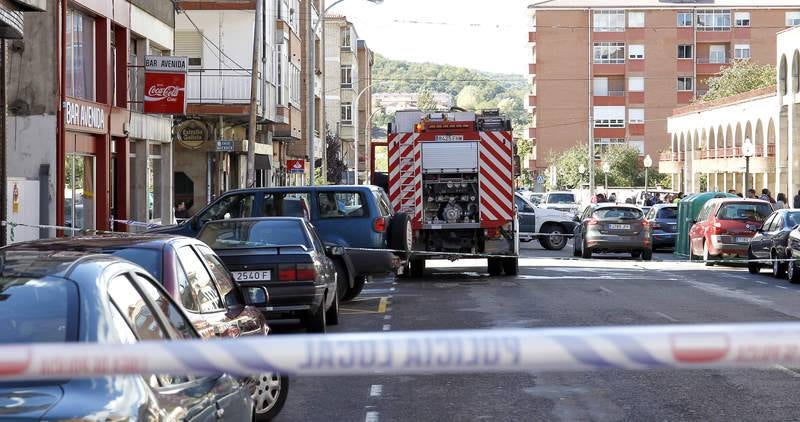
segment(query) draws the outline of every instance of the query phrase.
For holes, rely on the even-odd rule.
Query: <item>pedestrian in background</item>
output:
[[[798,209],[800,209],[800,191],[798,191],[798,193],[793,199],[793,208]]]
[[[771,204],[775,204],[775,199],[771,196],[771,192],[767,188],[763,188],[762,191],[762,195],[758,198],[760,199],[768,202]]]
[[[728,193],[733,195],[737,195],[737,194],[736,190],[734,189],[730,189],[729,188]],[[738,196],[742,197],[741,196],[741,194],[738,194]]]
[[[746,196],[747,199],[756,199],[756,193],[755,189],[752,189],[752,188],[748,190]]]
[[[782,209],[787,208],[787,198],[785,194],[783,193],[778,193],[775,206],[774,208],[777,209]]]

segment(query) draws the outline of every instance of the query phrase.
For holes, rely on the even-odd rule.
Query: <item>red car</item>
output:
[[[748,199],[719,198],[708,201],[703,207],[689,233],[691,256],[696,257],[702,257],[707,265],[712,265],[714,259],[730,257],[746,257],[749,244],[751,239],[762,225],[764,221],[773,211],[772,207],[767,201]]]

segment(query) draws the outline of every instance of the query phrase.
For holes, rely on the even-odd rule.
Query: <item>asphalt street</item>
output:
[[[488,277],[482,261],[433,262],[422,279],[394,279],[389,277],[371,282],[357,300],[343,305],[341,323],[330,332],[372,332],[412,330],[742,322],[797,320],[800,316],[800,287],[766,275],[750,275],[745,268],[711,267],[676,259],[668,252],[656,253],[652,262],[627,259],[622,255],[600,255],[590,260],[571,258],[571,244],[561,251],[544,251],[535,242],[525,245],[519,277]],[[800,386],[800,369],[777,367],[768,370],[628,371],[441,376],[298,377],[292,380],[289,397],[278,421],[463,421],[486,420],[511,421],[685,421],[747,420],[776,421],[800,420],[796,391]],[[283,336],[298,331],[283,327]]]

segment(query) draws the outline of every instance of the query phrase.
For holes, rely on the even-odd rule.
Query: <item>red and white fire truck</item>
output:
[[[450,259],[488,257],[488,270],[491,275],[517,275],[519,243],[517,218],[514,203],[514,152],[511,123],[494,109],[480,113],[461,111],[426,113],[417,110],[397,111],[388,133],[388,193],[395,212],[408,214],[414,236],[408,265],[411,275],[418,276],[424,271],[426,259]]]

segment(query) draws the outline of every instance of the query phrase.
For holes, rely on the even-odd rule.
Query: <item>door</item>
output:
[[[313,194],[313,202],[312,221],[323,241],[346,246],[361,247],[383,247],[382,242],[384,234],[375,230],[367,198],[362,191],[320,191]]]
[[[750,248],[754,256],[761,258],[769,258],[770,244],[769,246],[770,232],[777,218],[777,214],[768,218],[763,225],[761,230],[754,235],[750,242]]]
[[[529,203],[518,196],[515,195],[514,199],[518,214],[520,229],[520,234],[524,236],[529,233],[536,233],[535,210]]]

